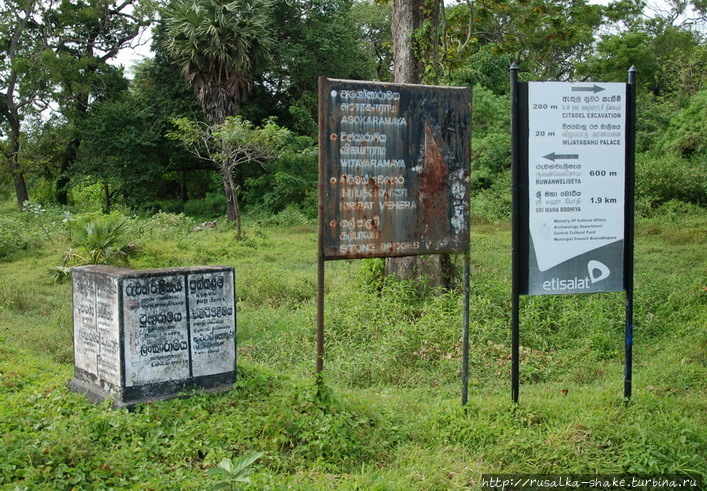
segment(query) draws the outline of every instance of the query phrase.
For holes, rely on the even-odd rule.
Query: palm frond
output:
[[[183,75],[193,87],[204,112],[211,121],[220,123],[228,116],[236,114],[244,97],[250,89],[250,77],[265,66],[274,45],[271,27],[270,0],[236,0],[228,2],[221,0],[178,0],[165,13],[165,21],[167,28],[167,49],[174,60],[181,68]]]

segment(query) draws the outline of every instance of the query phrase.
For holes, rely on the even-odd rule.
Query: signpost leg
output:
[[[325,261],[320,253],[318,261],[318,281],[317,304],[317,326],[316,343],[317,347],[316,364],[316,374],[318,383],[321,383],[321,374],[323,370],[324,344],[324,263]]]
[[[318,253],[317,276],[317,321],[316,344],[316,377],[317,383],[321,384],[322,380],[321,373],[323,369],[324,341],[324,264],[323,242],[324,224],[324,203],[323,198],[325,194],[324,182],[320,176],[318,187],[318,244],[317,249]],[[319,130],[319,175],[322,176],[326,167],[326,152],[324,142],[327,138],[325,114],[321,103],[326,100],[327,87],[326,79],[320,77],[318,81],[319,115],[318,114]]]
[[[625,343],[625,363],[624,386],[624,398],[627,402],[630,401],[632,393],[632,354],[633,332],[633,294],[627,290],[626,295],[626,320]]]
[[[469,314],[470,292],[470,254],[468,250],[464,253],[464,291],[463,312],[462,335],[462,406],[466,405],[468,401],[468,382],[469,360]]]
[[[635,185],[635,141],[636,119],[636,80],[637,70],[633,65],[628,71],[627,130],[626,164],[625,231],[624,270],[624,288],[626,292],[626,319],[625,344],[624,400],[630,401],[632,393],[632,370],[633,324],[633,305],[634,241],[634,219],[635,207],[634,203]]]
[[[519,295],[513,295],[512,304],[512,354],[512,365],[511,369],[512,389],[512,400],[514,403],[518,403],[519,393]]]
[[[514,63],[510,67],[511,86],[512,136],[512,273],[512,312],[511,325],[512,359],[511,375],[512,389],[512,399],[514,403],[518,403],[519,389],[519,303],[521,275],[520,267],[521,263],[521,233],[520,229],[522,225],[520,203],[521,199],[520,192],[520,121],[519,107],[518,76],[519,67]]]

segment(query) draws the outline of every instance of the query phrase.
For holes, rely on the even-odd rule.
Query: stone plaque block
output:
[[[130,269],[105,266],[84,266],[73,268],[73,302],[75,374],[69,385],[70,390],[87,394],[92,401],[99,402],[111,397],[115,407],[131,407],[142,402],[171,398],[193,390],[218,391],[230,389],[236,378],[236,332],[235,277],[233,267],[201,267],[138,271]]]

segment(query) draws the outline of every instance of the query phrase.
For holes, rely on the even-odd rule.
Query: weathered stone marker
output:
[[[115,407],[131,407],[142,402],[176,397],[181,393],[194,390],[213,391],[228,391],[236,379],[236,332],[235,277],[233,267],[197,267],[140,271],[106,266],[84,266],[73,268],[73,305],[75,374],[68,387],[73,391],[84,393],[96,403],[112,397]]]

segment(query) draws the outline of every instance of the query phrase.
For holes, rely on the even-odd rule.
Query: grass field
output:
[[[229,264],[236,268],[238,308],[238,381],[233,391],[141,405],[132,412],[94,405],[65,387],[73,374],[71,283],[54,283],[47,274],[70,245],[72,232],[55,209],[36,217],[14,212],[10,202],[2,204],[0,271],[0,489],[208,489],[219,480],[204,473],[225,458],[235,459],[250,452],[262,452],[244,489],[314,489],[439,490],[481,487],[481,475],[490,473],[681,474],[696,478],[707,474],[707,216],[699,209],[684,213],[668,207],[638,221],[636,231],[634,373],[633,400],[626,405],[623,398],[624,293],[521,298],[521,381],[519,405],[510,402],[510,226],[479,221],[472,228],[470,399],[467,408],[460,405],[461,299],[459,288],[448,292],[420,291],[411,283],[379,280],[376,260],[326,263],[326,357],[323,389],[315,385],[316,226],[293,210],[260,222],[246,221],[246,239],[236,242],[234,231],[222,222],[216,230],[193,231],[193,219],[167,214],[131,219],[130,238],[143,246],[133,268]]]

